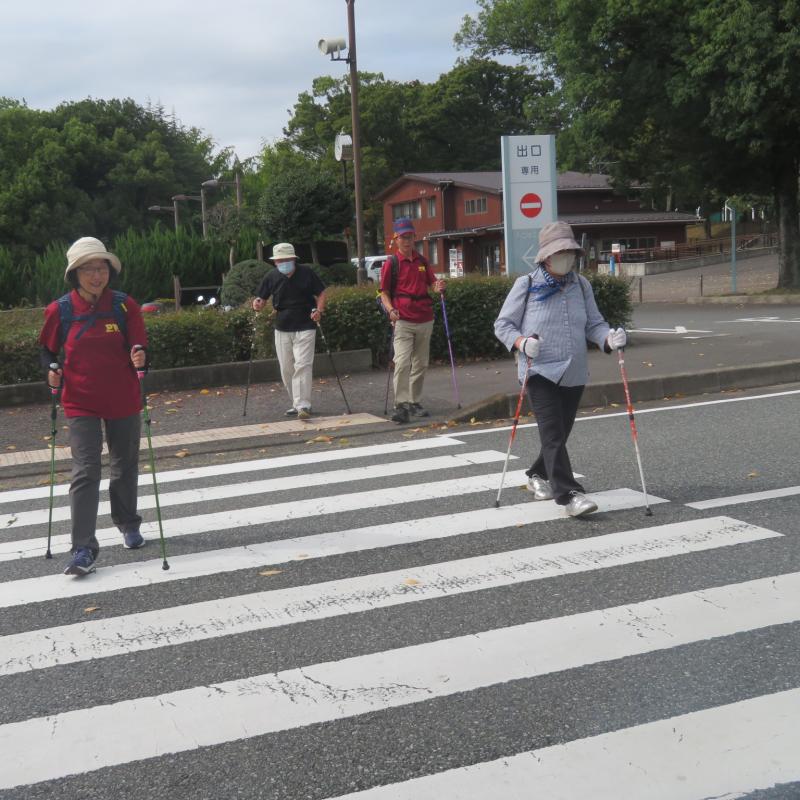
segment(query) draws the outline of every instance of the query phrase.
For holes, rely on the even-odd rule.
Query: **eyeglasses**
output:
[[[108,266],[102,266],[100,267],[79,267],[77,270],[79,273],[86,276],[95,275],[107,274],[108,270]]]

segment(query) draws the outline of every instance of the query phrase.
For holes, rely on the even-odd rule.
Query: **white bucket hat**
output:
[[[118,275],[123,267],[118,257],[107,250],[105,246],[100,240],[93,237],[82,237],[73,243],[66,252],[68,263],[65,273],[65,280],[69,273],[85,263],[94,259],[108,260]]]
[[[289,243],[279,243],[274,245],[272,255],[270,260],[276,260],[297,259],[293,245]]]
[[[539,263],[544,262],[549,256],[562,251],[572,250],[581,251],[581,246],[575,239],[570,225],[561,221],[556,221],[543,226],[539,235],[539,250],[534,261]]]

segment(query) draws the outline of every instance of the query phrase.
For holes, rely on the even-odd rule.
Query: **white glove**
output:
[[[527,337],[522,343],[520,350],[525,356],[533,360],[538,356],[541,344],[541,340],[537,337]]]
[[[624,348],[627,342],[627,336],[625,331],[622,327],[615,329],[612,328],[609,333],[607,339],[607,344],[612,351]]]

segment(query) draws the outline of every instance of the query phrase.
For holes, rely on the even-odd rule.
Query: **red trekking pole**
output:
[[[500,499],[511,451],[517,428],[521,411],[521,408],[526,389],[531,362],[530,358],[526,358],[526,363],[525,376],[521,388],[516,408],[515,416],[510,436],[500,484],[495,503],[496,508],[500,508]]]
[[[645,504],[645,516],[652,516],[652,511],[649,505],[642,464],[638,443],[638,435],[634,417],[634,411],[631,399],[624,359],[624,348],[618,348],[618,356],[620,369],[626,400],[627,410],[635,452],[637,462],[641,481]]]

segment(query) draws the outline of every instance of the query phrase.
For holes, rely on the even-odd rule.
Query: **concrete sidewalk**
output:
[[[772,309],[755,312],[751,309],[658,304],[637,306],[625,360],[634,402],[786,383],[800,382],[800,356],[797,333],[800,325],[800,307],[781,307],[782,319],[761,315],[777,313]],[[313,382],[313,418],[307,423],[298,423],[283,416],[289,401],[281,383],[270,382],[254,384],[250,389],[247,418],[242,416],[245,386],[237,385],[193,390],[153,392],[150,396],[153,437],[164,437],[160,458],[183,448],[194,454],[308,440],[318,435],[353,436],[362,432],[399,429],[384,416],[388,372],[373,370],[342,374],[342,381],[354,417],[341,417],[347,412],[335,377],[319,377]],[[511,358],[458,364],[456,372],[460,409],[456,407],[449,364],[434,365],[427,375],[423,400],[432,417],[416,421],[419,426],[451,420],[466,422],[512,416],[519,390],[514,363]],[[2,432],[0,441],[0,479],[48,469],[49,409],[47,403],[0,410]],[[617,354],[607,355],[595,350],[589,356],[591,376],[583,400],[584,408],[624,402]],[[63,417],[59,416],[58,445],[67,444]],[[29,459],[39,463],[24,469],[21,453],[39,451]],[[223,429],[252,425],[238,437]],[[390,390],[388,405],[389,415],[393,404]]]

